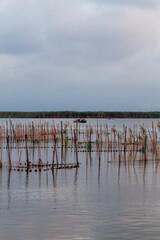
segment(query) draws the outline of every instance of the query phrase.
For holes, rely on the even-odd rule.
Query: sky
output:
[[[80,111],[160,111],[160,0],[154,0],[38,0],[0,0],[0,111],[63,111],[67,110]]]

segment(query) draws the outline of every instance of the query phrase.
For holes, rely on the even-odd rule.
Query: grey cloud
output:
[[[131,106],[134,110],[142,108],[155,108],[155,102],[158,97],[158,93],[155,94],[153,98],[147,99],[150,94],[150,88],[152,92],[160,88],[159,79],[160,73],[158,70],[157,56],[160,51],[159,40],[160,35],[159,30],[159,8],[152,9],[156,1],[152,1],[152,8],[149,8],[149,1],[138,1],[133,1],[137,7],[132,9],[131,1],[121,1],[113,0],[114,4],[106,0],[106,4],[94,4],[88,1],[83,1],[63,0],[53,1],[31,0],[27,1],[19,0],[5,0],[0,9],[0,73],[1,77],[0,82],[0,110],[58,110],[62,109],[87,110],[129,110]],[[146,9],[139,8],[140,4],[147,7]],[[145,101],[144,106],[138,104],[143,100]]]
[[[156,7],[159,3],[159,1],[157,0],[151,0],[153,1],[149,0],[86,0],[89,2],[97,4],[106,4],[104,5],[108,4],[113,5],[134,6],[143,8],[147,8]]]
[[[5,54],[15,55],[20,54],[32,54],[40,50],[38,49],[41,48],[42,48],[42,44],[39,43],[38,39],[34,39],[33,35],[30,33],[26,34],[26,32],[22,31],[18,32],[14,31],[15,32],[9,32],[5,34],[1,37],[0,46],[0,53]]]
[[[67,59],[73,59],[74,64],[77,61],[94,61],[115,60],[130,56],[146,46],[148,47],[147,41],[143,41],[144,37],[150,39],[154,32],[154,28],[150,27],[147,32],[143,27],[145,23],[140,25],[137,30],[132,32],[129,27],[138,27],[131,22],[126,10],[117,8],[113,9],[103,8],[91,10],[83,10],[83,4],[78,4],[66,5],[64,1],[61,1],[62,6],[55,1],[51,2],[46,0],[46,10],[42,10],[45,4],[40,1],[36,9],[34,9],[36,1],[33,1],[34,4],[27,5],[26,10],[21,2],[17,12],[16,8],[12,4],[8,11],[8,14],[13,21],[12,22],[8,21],[6,25],[6,29],[1,32],[0,52],[4,54],[22,54],[38,52],[44,54],[45,50],[49,58],[53,56],[56,61],[69,63]],[[113,16],[109,12],[111,9],[114,14]],[[1,16],[1,22],[3,22],[3,16]],[[69,3],[73,3],[71,0]]]

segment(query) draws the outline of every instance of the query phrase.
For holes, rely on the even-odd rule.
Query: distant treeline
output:
[[[104,112],[100,111],[94,112],[89,112],[91,111],[86,112],[66,111],[57,111],[53,112],[0,112],[0,118],[160,118],[160,112]]]

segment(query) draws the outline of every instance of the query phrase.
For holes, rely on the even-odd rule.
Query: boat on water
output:
[[[80,118],[73,121],[75,123],[86,123],[87,122],[86,119],[82,118]]]

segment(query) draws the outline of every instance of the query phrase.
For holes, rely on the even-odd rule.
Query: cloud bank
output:
[[[160,18],[159,13],[159,3],[155,0],[116,1],[62,0],[57,1],[53,0],[30,0],[26,1],[20,0],[0,0],[0,34],[1,38],[0,45],[0,111],[7,111],[62,110],[106,110],[104,111],[124,110],[128,111],[135,110],[159,110],[159,95],[158,90],[160,86],[159,80],[160,74],[159,65],[160,39],[159,22]]]

